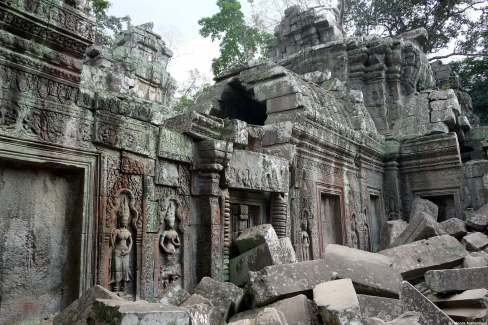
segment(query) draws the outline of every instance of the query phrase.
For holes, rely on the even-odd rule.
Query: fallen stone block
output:
[[[180,306],[186,308],[189,314],[192,321],[192,324],[205,325],[220,324],[218,323],[222,320],[218,317],[214,320],[211,316],[219,316],[212,313],[213,309],[213,305],[210,300],[198,294],[193,294],[186,299]]]
[[[438,206],[434,203],[428,200],[418,197],[417,196],[412,203],[409,220],[412,220],[412,218],[419,214],[423,212],[432,217],[437,221],[438,215]]]
[[[488,288],[488,267],[479,267],[477,268],[449,269],[443,270],[431,270],[425,273],[425,278],[426,282],[433,292],[438,293],[445,293],[483,288]]]
[[[404,231],[398,236],[391,247],[399,246],[416,241],[442,235],[445,233],[441,227],[433,217],[422,211],[420,211],[412,216],[408,225]]]
[[[465,214],[465,220],[467,227],[475,231],[486,231],[488,226],[488,204],[487,204],[475,211],[466,211]]]
[[[273,308],[282,313],[288,324],[301,325],[313,325],[320,324],[311,301],[304,295],[298,295],[290,298],[284,299],[267,306],[268,308]],[[239,320],[251,319],[255,319],[258,313],[265,308],[261,308],[243,312],[235,315],[229,320],[229,323],[235,322]]]
[[[331,244],[326,247],[324,258],[327,270],[337,273],[338,278],[348,278],[352,280],[357,291],[361,293],[378,295],[389,297],[398,297],[400,288],[401,278],[400,274],[393,268],[393,260],[383,255],[334,244]]]
[[[435,269],[450,268],[461,264],[464,258],[468,253],[462,244],[452,236],[446,235],[434,237],[381,251],[379,253],[392,258],[394,269],[401,273],[403,279],[408,280],[422,277],[427,270]]]
[[[190,325],[190,318],[186,309],[178,307],[156,303],[149,303],[142,301],[132,302],[109,299],[97,299],[89,319],[93,324],[116,325],[131,325],[154,324],[163,324]]]
[[[212,312],[211,319],[218,319],[226,321],[231,315],[237,312],[244,296],[244,291],[240,288],[231,283],[220,282],[208,277],[204,277],[194,290],[194,294],[197,294],[209,300],[214,307]]]
[[[380,249],[386,249],[390,247],[398,236],[407,228],[408,224],[405,220],[393,220],[391,221],[387,221],[383,226],[381,232]]]
[[[187,291],[182,288],[178,286],[171,286],[171,287],[167,289],[161,297],[159,302],[162,304],[177,305],[181,304],[185,299],[187,299],[190,295]]]
[[[476,232],[467,235],[462,238],[462,242],[468,250],[473,251],[478,251],[482,250],[487,247],[488,247],[488,236],[480,232]]]
[[[488,309],[483,307],[474,308],[464,307],[449,307],[442,310],[456,322],[461,322],[465,323],[470,322],[475,322],[479,324],[487,324],[488,320]]]
[[[67,324],[78,325],[88,325],[87,320],[89,315],[92,311],[93,306],[97,299],[107,299],[118,300],[122,302],[125,301],[114,293],[108,290],[101,286],[97,285],[87,290],[80,298],[79,298],[72,303],[56,316],[53,321],[53,325],[63,325]]]
[[[463,236],[467,234],[466,224],[463,220],[456,218],[451,218],[449,219],[444,221],[439,224],[446,233],[447,234],[452,236],[458,239],[462,238]]]
[[[403,311],[403,307],[399,299],[395,299],[368,295],[358,294],[357,296],[358,298],[362,316],[364,319],[369,318],[378,318],[386,321],[390,321],[402,315]]]
[[[472,252],[464,258],[463,263],[463,268],[483,267],[488,266],[488,253],[484,252]]]
[[[395,319],[391,321],[385,321],[381,319],[376,317],[370,318],[365,319],[364,325],[420,325],[420,319],[421,315],[419,313],[413,312],[406,312]]]
[[[289,324],[282,313],[274,308],[270,307],[266,307],[258,310],[253,310],[245,314],[244,313],[237,319],[232,318],[227,325],[287,325]]]
[[[322,283],[314,287],[313,292],[314,301],[318,308],[323,322],[325,324],[348,325],[358,325],[362,324],[360,306],[352,281],[349,279],[341,279]]]
[[[472,290],[468,290],[458,294],[448,295],[430,295],[428,298],[440,308],[444,308],[451,307],[455,308],[458,307],[475,307],[475,308],[488,306],[488,289],[474,289]]]
[[[457,325],[451,318],[427,298],[408,282],[404,281],[402,284],[401,289],[400,300],[405,310],[417,312],[421,314],[419,321],[420,325],[431,325],[435,324],[444,325]]]
[[[284,237],[279,239],[280,243],[279,247],[280,247],[281,262],[282,264],[295,263],[297,262],[296,253],[290,238],[288,237]]]
[[[330,280],[332,276],[332,272],[326,267],[324,260],[315,260],[289,264],[284,264],[266,267],[260,271],[256,272],[250,272],[250,277],[249,288],[257,306],[263,306],[280,299],[293,295],[305,293],[310,291],[319,283]]]
[[[266,243],[273,245],[279,242],[278,237],[272,225],[268,224],[264,224],[255,227],[244,229],[234,242],[238,249],[241,254],[251,249]]]

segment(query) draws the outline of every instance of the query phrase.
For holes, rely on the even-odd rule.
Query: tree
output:
[[[244,18],[241,8],[241,3],[237,0],[217,0],[217,5],[220,11],[211,17],[202,18],[199,22],[200,27],[201,25],[200,34],[204,37],[210,37],[213,41],[220,40],[220,56],[213,60],[212,66],[214,74],[218,76],[224,71],[234,66],[238,66],[243,65],[255,58],[265,56],[268,45],[272,38],[269,33],[247,25]]]
[[[121,32],[123,29],[124,23],[130,24],[130,16],[121,17],[117,17],[112,15],[107,15],[107,11],[111,4],[108,0],[91,0],[93,8],[96,17],[97,25],[97,30],[96,34],[95,43],[99,45],[111,45],[114,40],[114,36]]]
[[[197,69],[193,69],[188,72],[188,78],[184,81],[179,84],[177,90],[176,99],[173,106],[175,110],[182,111],[192,106],[195,102],[197,98],[201,95],[209,88],[211,84],[209,79],[202,73]]]

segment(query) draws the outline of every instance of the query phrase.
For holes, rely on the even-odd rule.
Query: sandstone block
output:
[[[488,266],[488,254],[485,252],[472,252],[464,258],[463,265],[464,268],[483,267]]]
[[[488,203],[480,208],[476,211],[475,212],[469,211],[465,213],[466,221],[466,223],[467,227],[476,231],[486,231],[488,226]]]
[[[381,232],[381,238],[380,249],[385,249],[390,247],[398,236],[407,228],[408,224],[405,220],[393,220],[391,221],[387,221],[383,226]]]
[[[244,291],[233,284],[229,283],[220,282],[208,277],[204,277],[197,286],[194,291],[194,293],[202,296],[210,301],[214,307],[211,317],[213,319],[227,320],[229,316],[235,313],[238,309],[244,297]]]
[[[365,319],[365,325],[420,325],[420,320],[421,316],[419,313],[413,312],[406,312],[395,319],[391,321],[386,322],[379,318],[374,317]]]
[[[180,306],[186,308],[189,314],[192,321],[192,325],[196,324],[199,325],[208,325],[217,324],[222,320],[217,317],[216,319],[211,318],[218,315],[212,313],[213,309],[213,305],[210,300],[198,294],[193,294],[184,301]]]
[[[390,321],[402,315],[403,311],[403,307],[399,299],[394,299],[367,295],[357,294],[361,311],[363,319],[370,318],[378,318],[386,321]]]
[[[271,251],[267,243],[265,243],[253,248],[230,260],[230,281],[239,286],[243,285],[249,281],[249,271],[258,271],[267,266],[281,264],[281,256],[276,256],[273,251]]]
[[[431,216],[436,220],[437,220],[438,214],[438,209],[437,205],[430,201],[419,197],[416,197],[412,203],[412,205],[410,213],[410,220],[416,215],[421,213],[422,212],[426,213],[426,214]]]
[[[336,272],[339,278],[350,278],[353,282],[357,291],[361,293],[367,293],[390,297],[397,297],[399,293],[401,278],[400,274],[393,268],[393,260],[383,255],[364,251],[339,245],[331,244],[326,247],[324,259],[327,269],[331,272]]]
[[[168,290],[167,289],[162,297],[161,296],[159,302],[162,304],[175,305],[179,305],[186,299],[191,295],[187,292],[187,291],[180,287],[176,286],[171,286]]]
[[[446,233],[447,234],[457,238],[460,238],[464,236],[467,232],[466,225],[464,221],[460,219],[456,218],[451,218],[449,219],[444,221],[439,224]]]
[[[74,325],[88,325],[87,320],[90,314],[97,299],[107,299],[118,300],[122,302],[125,301],[115,294],[101,286],[97,285],[88,290],[79,298],[72,303],[54,318],[53,323],[55,325],[73,324]]]
[[[488,320],[488,309],[484,307],[449,307],[442,310],[459,324],[462,323],[470,323],[472,322],[476,324],[487,324]]]
[[[428,299],[413,286],[405,280],[402,284],[400,298],[405,310],[417,312],[421,314],[419,321],[420,325],[431,325],[435,324],[444,325],[456,325],[456,323],[446,314]]]
[[[348,325],[358,325],[362,324],[361,319],[360,305],[352,282],[350,279],[341,279],[322,283],[314,287],[313,292],[314,301],[318,308],[323,322],[325,324]]]
[[[425,273],[425,279],[427,284],[431,289],[433,291],[437,293],[446,293],[458,291],[463,291],[473,289],[488,288],[488,267],[480,267],[476,268],[451,269],[441,270],[431,270]]]
[[[323,259],[290,264],[284,264],[266,267],[260,271],[256,272],[250,272],[250,291],[253,296],[255,301],[258,306],[262,306],[291,295],[305,293],[310,291],[319,283],[330,280],[332,276],[332,272],[327,268]]]
[[[475,232],[467,235],[463,237],[462,242],[468,250],[473,251],[479,251],[487,247],[488,247],[488,237],[484,234],[479,232]]]
[[[474,289],[472,290],[468,290],[458,294],[448,295],[430,295],[428,298],[440,308],[453,307],[484,307],[488,302],[488,289]]]
[[[190,318],[187,310],[183,308],[155,303],[148,303],[144,301],[132,302],[116,300],[97,299],[94,307],[94,311],[90,317],[94,324],[117,325],[138,325],[161,324],[190,325]]]
[[[431,113],[430,119],[431,123],[435,123],[440,122],[446,123],[447,125],[452,127],[456,124],[457,120],[454,111],[451,109],[445,109],[441,110],[432,110]]]
[[[244,313],[240,314],[239,318],[234,319],[234,318],[229,321],[228,325],[287,325],[289,324],[282,313],[274,308],[270,307],[266,307],[258,310],[253,310],[248,313]]]
[[[279,250],[280,260],[282,264],[292,263],[296,263],[297,262],[296,253],[290,238],[288,237],[284,237],[279,239],[280,244],[279,246]]]
[[[454,237],[447,235],[442,235],[396,247],[379,252],[379,253],[392,258],[394,267],[402,276],[405,280],[414,279],[423,276],[425,272],[432,269],[447,268],[462,264],[463,258],[469,254],[462,244],[457,241]]]
[[[255,227],[244,229],[235,241],[235,243],[240,253],[243,253],[251,249],[263,244],[268,243],[270,246],[274,245],[278,245],[278,237],[272,225],[268,224],[264,224]]]
[[[444,234],[443,230],[432,216],[422,211],[421,211],[412,215],[412,216],[408,225],[404,231],[397,237],[392,246],[393,247],[428,238]]]

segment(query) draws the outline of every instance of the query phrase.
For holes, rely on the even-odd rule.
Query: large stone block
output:
[[[471,290],[468,290],[458,294],[448,295],[430,295],[428,298],[440,308],[453,307],[481,307],[485,306],[488,302],[488,289],[475,289]]]
[[[244,291],[240,288],[230,283],[219,282],[208,277],[204,277],[194,290],[194,294],[200,295],[207,299],[212,303],[214,307],[211,318],[214,319],[218,319],[222,321],[227,321],[228,317],[235,313],[239,308],[244,296]]]
[[[414,312],[406,312],[395,319],[391,321],[387,322],[379,318],[374,317],[372,318],[368,318],[364,320],[364,325],[420,325],[419,321],[421,317],[422,316],[418,313]]]
[[[412,203],[412,205],[410,213],[410,220],[418,214],[422,212],[426,213],[426,214],[431,216],[436,220],[437,220],[438,214],[438,206],[432,202],[428,200],[418,197],[416,197]]]
[[[421,314],[421,317],[419,321],[421,325],[431,325],[435,324],[444,325],[456,325],[456,323],[446,314],[428,299],[413,286],[405,280],[402,284],[401,289],[400,300],[403,305],[405,310],[417,312]]]
[[[90,325],[87,321],[92,311],[94,305],[97,299],[109,299],[118,300],[122,302],[125,301],[114,293],[98,285],[96,285],[88,290],[79,298],[72,303],[54,318],[53,323],[55,325],[63,325],[67,324],[78,325]]]
[[[267,266],[281,264],[281,258],[272,252],[267,243],[265,243],[253,248],[230,260],[230,281],[239,286],[243,285],[249,281],[249,271],[258,271]]]
[[[390,247],[398,236],[407,228],[408,224],[405,220],[393,220],[388,222],[384,223],[381,231],[381,238],[380,249],[386,249]]]
[[[468,255],[464,258],[463,265],[464,268],[481,267],[483,267],[488,266],[488,253],[484,252],[473,252]]]
[[[240,253],[242,253],[266,243],[271,246],[278,245],[279,240],[277,235],[272,225],[268,224],[265,224],[250,228],[244,229],[234,242],[238,249]]]
[[[456,218],[451,218],[449,219],[444,221],[440,223],[440,225],[445,232],[446,232],[446,234],[450,235],[459,239],[463,237],[467,232],[466,225],[464,221],[460,219]]]
[[[406,229],[397,237],[392,246],[393,247],[428,238],[444,234],[443,230],[432,216],[422,211],[421,211],[412,215],[412,216],[408,225]]]
[[[447,269],[445,270],[431,270],[425,273],[425,279],[427,284],[431,290],[437,293],[446,293],[458,291],[463,291],[473,289],[488,288],[488,267],[479,267],[477,268]]]
[[[466,224],[469,228],[474,230],[477,231],[486,231],[488,226],[488,204],[486,204],[474,212],[470,211],[466,212],[465,214],[466,220]]]
[[[484,234],[479,232],[475,232],[467,235],[462,238],[462,242],[468,250],[473,251],[479,251],[487,247],[488,245],[488,237]]]
[[[402,315],[403,311],[403,307],[399,299],[395,299],[375,296],[357,294],[361,311],[363,319],[375,317],[386,321],[390,321]]]
[[[257,311],[252,311],[248,313],[242,315],[237,319],[232,320],[227,324],[232,325],[289,325],[284,316],[280,311],[274,308],[270,307],[266,307]]]
[[[198,294],[193,294],[180,304],[180,307],[183,307],[187,309],[189,314],[192,321],[192,325],[196,324],[199,325],[209,325],[218,324],[221,320],[218,313],[214,315],[212,312],[214,308],[210,300]],[[214,316],[218,317],[215,319],[211,318]]]
[[[401,275],[393,268],[393,260],[386,256],[379,254],[372,253],[339,245],[331,244],[326,247],[324,259],[327,268],[329,272],[335,272],[339,278],[350,278],[353,282],[357,291],[361,293],[368,293],[390,297],[397,297],[400,291]]]
[[[488,309],[484,307],[448,307],[443,309],[446,314],[459,324],[488,324]]]
[[[291,295],[309,292],[319,283],[330,280],[332,276],[332,272],[326,267],[324,260],[316,260],[290,264],[284,264],[266,267],[258,272],[250,272],[250,291],[253,296],[255,301],[258,306],[262,306]]]
[[[392,258],[395,270],[401,273],[403,278],[407,280],[422,277],[426,271],[433,269],[446,268],[452,267],[461,264],[464,258],[468,253],[462,244],[457,241],[454,237],[447,235],[442,235],[404,245],[381,251],[379,253]]]
[[[362,325],[360,306],[352,281],[349,279],[341,279],[322,283],[314,287],[313,292],[314,301],[318,308],[323,322],[324,324],[347,325]]]
[[[116,325],[138,325],[161,324],[190,325],[190,317],[186,309],[178,307],[153,303],[148,303],[144,301],[134,302],[116,300],[98,299],[96,300],[93,312],[90,316],[90,320],[93,324]]]

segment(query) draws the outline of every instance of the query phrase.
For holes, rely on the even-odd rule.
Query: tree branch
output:
[[[444,55],[434,56],[436,57],[429,58],[429,61],[433,61],[448,58],[453,56],[457,56],[476,57],[488,57],[488,53],[470,53],[456,52],[452,52],[452,53]]]

